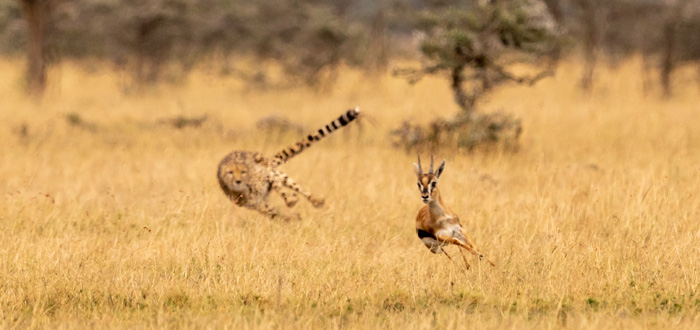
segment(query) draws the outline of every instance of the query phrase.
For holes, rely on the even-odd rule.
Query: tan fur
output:
[[[321,129],[309,135],[301,142],[297,142],[294,146],[283,149],[272,158],[267,158],[258,152],[244,151],[234,151],[227,155],[220,163],[218,167],[217,176],[221,189],[232,202],[238,206],[244,207],[255,210],[271,218],[281,218],[287,220],[300,218],[299,214],[287,215],[282,213],[276,208],[270,206],[267,202],[268,197],[271,191],[275,191],[281,195],[287,207],[291,208],[295,206],[298,201],[297,194],[301,194],[315,207],[321,207],[325,204],[323,199],[314,196],[304,188],[296,183],[277,167],[325,136],[353,121],[359,114],[359,109],[355,108],[348,111]],[[284,191],[283,187],[293,191]]]
[[[433,166],[431,158],[431,167],[429,173],[423,173],[420,163],[415,164],[418,184],[422,199],[426,205],[419,210],[416,219],[416,227],[419,237],[430,250],[432,253],[445,253],[446,256],[451,259],[444,250],[444,246],[449,244],[456,245],[479,257],[480,259],[485,257],[469,237],[460,222],[458,217],[452,210],[447,207],[442,198],[440,191],[437,186],[438,181],[445,167],[445,160],[433,174]],[[462,254],[467,269],[471,268],[463,254]],[[494,262],[487,258],[485,260],[495,267]]]

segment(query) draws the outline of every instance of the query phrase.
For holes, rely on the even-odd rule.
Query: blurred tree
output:
[[[677,65],[680,57],[678,53],[679,51],[678,41],[679,37],[679,30],[682,23],[689,19],[685,19],[684,14],[692,13],[691,8],[687,5],[691,2],[688,0],[667,1],[667,5],[665,11],[663,26],[663,34],[661,56],[661,68],[660,72],[661,82],[663,88],[664,96],[670,98],[672,94],[672,89],[671,76]]]
[[[586,90],[593,87],[597,62],[607,59],[612,65],[641,52],[668,96],[672,90],[673,73],[679,65],[700,63],[700,42],[697,31],[700,24],[700,2],[691,0],[386,0],[293,0],[289,1],[267,0],[252,1],[232,0],[122,0],[20,0],[0,2],[0,53],[27,56],[27,90],[40,94],[46,83],[46,66],[55,59],[106,59],[132,74],[137,84],[180,79],[201,60],[213,56],[225,58],[230,70],[224,70],[265,84],[265,64],[255,67],[236,65],[238,59],[271,60],[282,65],[289,82],[322,86],[333,77],[334,69],[341,64],[383,70],[392,56],[417,56],[415,35],[423,35],[421,52],[426,65],[408,76],[418,77],[425,74],[450,74],[458,104],[466,109],[472,109],[479,98],[503,82],[528,82],[528,76],[514,76],[508,71],[498,72],[511,67],[511,59],[533,63],[543,56],[556,59],[565,51],[579,51],[584,55],[585,71],[580,83]],[[547,37],[551,33],[541,26],[560,23],[568,38],[567,48],[561,48],[557,43],[533,42],[527,38]],[[534,12],[548,8],[552,15],[540,18]],[[532,45],[543,46],[541,50],[531,51]]]
[[[580,48],[584,58],[584,73],[581,79],[581,87],[589,92],[593,87],[596,65],[603,59],[613,66],[632,56],[643,54],[647,71],[658,72],[659,82],[665,96],[670,96],[672,92],[672,74],[679,65],[700,61],[700,39],[697,32],[700,25],[700,2],[689,0],[649,0],[641,1],[619,0],[545,0],[549,3],[555,2],[567,19],[561,20],[568,33]]]
[[[476,115],[475,110],[477,101],[499,86],[506,83],[532,84],[553,73],[552,56],[556,54],[558,33],[555,22],[544,3],[538,0],[500,0],[478,5],[463,4],[458,11],[453,6],[428,11],[422,15],[418,26],[423,36],[420,48],[425,60],[423,67],[397,70],[397,74],[404,76],[412,82],[418,81],[426,74],[447,74],[456,102],[462,110],[456,117],[448,120],[441,119],[432,123],[426,134],[416,134],[417,128],[404,125],[411,132],[408,136],[422,135],[426,141],[436,146],[456,134],[459,146],[471,148],[483,143],[504,142],[516,146],[521,127],[519,121],[503,115]],[[511,69],[519,64],[526,64],[530,67],[540,67],[535,75],[519,74]],[[395,133],[409,146],[421,142],[408,140],[400,130]],[[516,141],[503,141],[506,136]]]
[[[295,81],[317,86],[333,75],[333,71],[339,64],[363,65],[369,28],[365,27],[366,16],[374,13],[358,12],[350,1],[295,0],[291,1],[262,0],[253,2],[237,0],[156,0],[148,1],[126,0],[118,2],[106,0],[19,0],[18,4],[25,14],[27,37],[17,38],[13,32],[16,7],[0,2],[0,18],[8,18],[0,23],[0,45],[8,45],[0,50],[6,54],[25,49],[30,56],[31,89],[41,90],[45,79],[45,56],[40,55],[48,44],[63,58],[83,59],[92,58],[112,60],[117,66],[133,73],[134,81],[140,84],[160,81],[164,78],[176,78],[187,72],[200,60],[215,54],[273,60],[282,65],[289,78]],[[57,1],[62,1],[60,6],[53,5]],[[46,26],[50,16],[51,27]]]
[[[28,36],[27,53],[27,76],[26,74],[28,92],[36,96],[41,96],[45,90],[46,82],[46,57],[45,52],[47,27],[50,22],[52,10],[54,4],[52,0],[20,0],[22,7],[27,27]]]
[[[339,15],[335,8],[323,3],[296,1],[280,3],[274,0],[258,1],[254,11],[249,12],[239,20],[241,25],[240,29],[248,32],[243,41],[249,45],[243,52],[251,52],[257,57],[275,60],[282,65],[288,76],[311,86],[318,86],[334,76],[334,69],[341,63],[356,65],[360,63],[361,46],[364,36],[359,24],[353,23]]]

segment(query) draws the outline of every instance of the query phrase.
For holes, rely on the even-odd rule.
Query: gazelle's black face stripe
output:
[[[340,128],[345,126],[354,120],[359,116],[359,109],[351,109],[346,112],[330,123],[321,128],[315,133],[310,134],[300,142],[297,142],[293,147],[288,147],[277,153],[274,157],[279,163],[283,163],[303,150],[308,147],[313,143],[318,141],[327,135]]]
[[[428,202],[432,195],[432,191],[436,188],[437,184],[437,178],[430,174],[427,174],[419,176],[419,180],[417,184],[420,192],[421,192],[421,197],[424,202]]]

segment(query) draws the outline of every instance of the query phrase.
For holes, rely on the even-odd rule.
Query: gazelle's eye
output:
[[[421,184],[419,183],[417,183],[418,188],[421,189]]]
[[[432,185],[433,190],[435,188],[437,183],[436,182],[432,182],[431,187]]]

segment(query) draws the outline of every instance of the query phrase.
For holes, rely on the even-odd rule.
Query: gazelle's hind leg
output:
[[[315,197],[308,191],[300,185],[295,182],[284,173],[279,172],[278,174],[280,175],[282,184],[286,187],[293,190],[307,198],[314,207],[319,208],[323,206],[325,202],[323,198]]]
[[[476,250],[466,243],[465,243],[458,239],[451,236],[443,235],[438,235],[437,238],[439,241],[451,244],[457,245],[465,249],[471,253],[479,257],[480,258],[485,258],[488,263],[495,267],[495,263],[491,260],[485,257],[483,254]]]
[[[470,265],[467,260],[466,257],[463,252],[462,249],[459,249],[459,251],[465,264],[466,269],[468,270],[470,269]]]
[[[459,228],[462,235],[464,239],[467,243],[469,245],[475,250],[478,250],[478,248],[474,242],[471,239],[464,229],[464,228],[460,226]]]
[[[461,228],[460,226],[460,232],[462,236],[466,242],[471,248],[474,252],[471,253],[477,252],[475,254],[481,258],[486,258],[487,262],[488,262],[493,266],[495,266],[495,263],[486,257],[481,253],[476,245],[471,239],[462,226]]]

